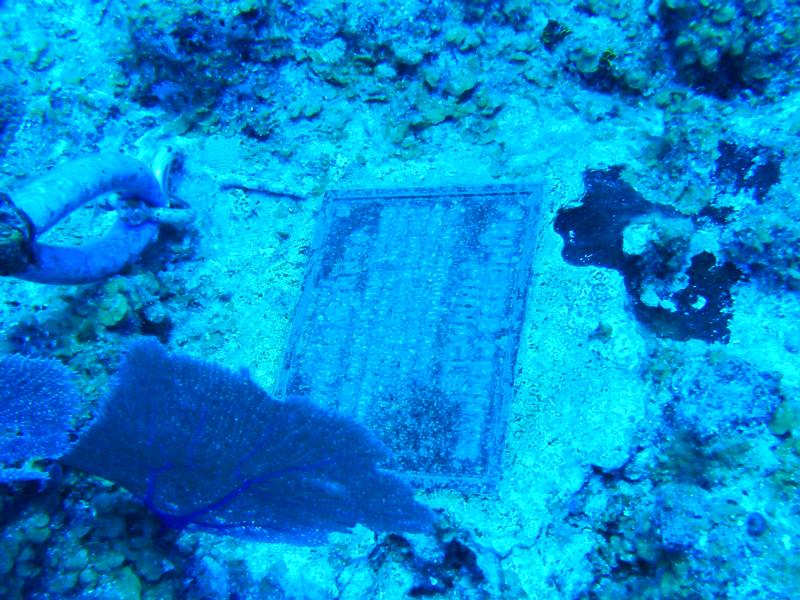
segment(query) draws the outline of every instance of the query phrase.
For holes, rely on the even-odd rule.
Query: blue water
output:
[[[657,0],[653,2],[474,0],[188,2],[13,0],[0,3],[0,580],[1,598],[575,598],[796,598],[798,585],[800,434],[799,186],[800,126],[800,4],[792,1]]]

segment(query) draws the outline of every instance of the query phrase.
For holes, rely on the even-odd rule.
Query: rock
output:
[[[470,69],[463,69],[455,72],[446,84],[446,91],[453,96],[460,98],[476,88],[479,83],[477,76]]]

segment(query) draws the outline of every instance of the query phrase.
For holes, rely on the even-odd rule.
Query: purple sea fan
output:
[[[378,530],[421,531],[431,525],[431,511],[415,501],[412,492],[399,478],[379,468],[387,456],[383,446],[361,425],[302,401],[280,402],[270,397],[246,375],[187,357],[169,355],[157,341],[141,341],[133,344],[97,419],[65,459],[68,464],[120,484],[144,501],[168,526],[176,528],[194,527],[213,532],[298,543],[321,543],[330,531],[343,531],[359,523]]]
[[[61,457],[68,449],[72,420],[81,403],[77,390],[70,379],[70,371],[56,360],[30,358],[18,355],[0,356],[0,482],[47,479],[47,472],[33,467],[33,462],[40,459],[55,459]]]

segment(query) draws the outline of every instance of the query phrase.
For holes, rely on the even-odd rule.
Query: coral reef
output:
[[[796,3],[779,0],[744,0],[740,2],[700,1],[696,0],[664,0],[658,3],[657,19],[672,53],[678,75],[698,90],[724,98],[743,92],[748,92],[775,97],[797,86],[788,70],[797,61],[800,50],[800,38],[792,26],[800,15]]]
[[[175,192],[199,213],[196,232],[162,231],[162,239],[131,269],[98,285],[43,287],[0,279],[0,351],[68,364],[86,401],[75,425],[83,430],[132,336],[156,336],[172,350],[246,369],[261,388],[272,389],[313,241],[313,226],[324,190],[544,180],[548,190],[520,356],[499,488],[493,497],[445,490],[419,492],[437,514],[437,530],[431,535],[332,533],[324,545],[302,548],[165,529],[128,491],[57,463],[43,462],[50,479],[0,484],[0,596],[11,598],[360,598],[367,597],[642,598],[791,597],[796,595],[800,456],[800,264],[800,172],[799,7],[792,0],[590,0],[276,1],[67,2],[0,2],[0,189],[11,190],[75,156],[98,150],[145,156],[157,145],[173,144],[187,155]],[[92,206],[52,233],[54,243],[79,244],[105,223],[103,206]],[[419,431],[401,438],[434,458],[440,450]],[[386,412],[370,420],[390,420],[397,410],[386,397]],[[436,400],[419,411],[450,409]]]

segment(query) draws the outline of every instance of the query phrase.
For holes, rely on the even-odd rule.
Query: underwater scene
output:
[[[0,599],[311,599],[800,599],[800,0],[206,0],[5,0],[0,9]]]

